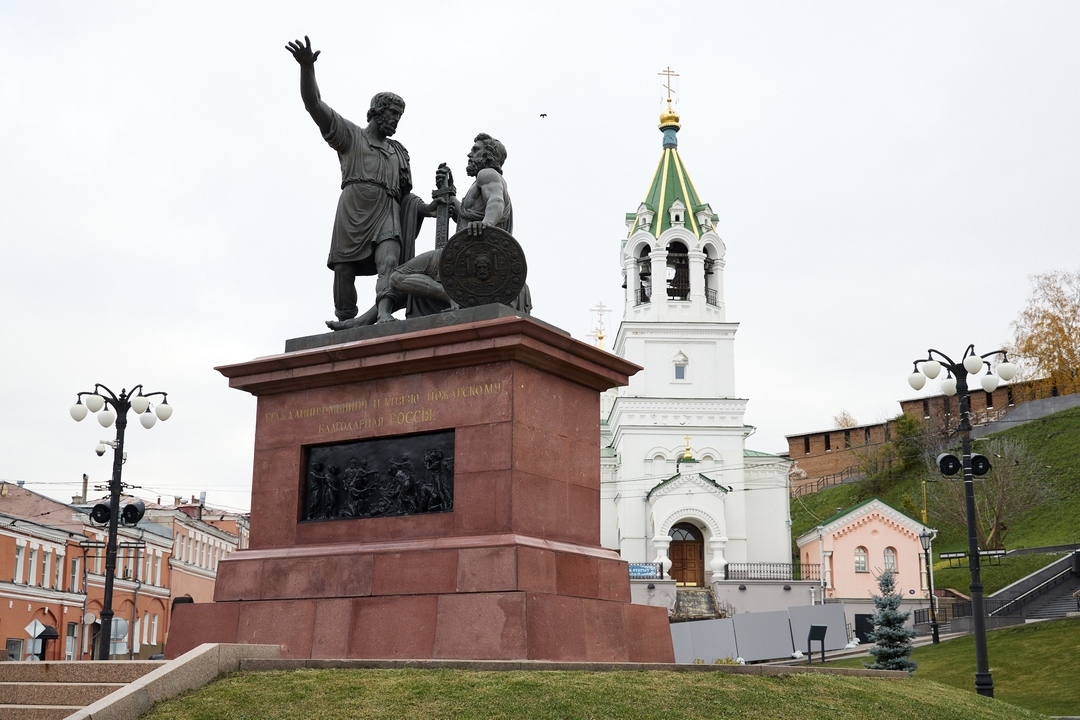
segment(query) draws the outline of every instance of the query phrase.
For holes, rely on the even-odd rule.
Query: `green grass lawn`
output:
[[[1080,715],[1080,661],[1076,655],[1080,647],[1080,618],[1070,618],[995,630],[987,633],[987,651],[995,687],[995,698],[1038,712],[1055,715]],[[974,693],[975,656],[973,636],[964,636],[933,645],[916,648],[911,657],[919,664],[914,677],[938,682]],[[862,667],[866,657],[835,662],[838,667]]]
[[[292,720],[387,719],[392,718],[514,720],[597,719],[625,718],[639,720],[704,719],[877,720],[894,717],[968,720],[1037,718],[1042,716],[1017,707],[917,677],[899,680],[802,674],[766,677],[717,673],[652,671],[599,673],[548,671],[481,672],[454,670],[304,670],[292,672],[238,673],[222,678],[197,692],[156,706],[144,717],[150,720]]]

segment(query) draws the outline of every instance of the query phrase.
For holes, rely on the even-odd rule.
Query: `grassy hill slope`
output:
[[[188,696],[160,704],[143,717],[147,720],[268,720],[301,718],[316,720],[405,718],[550,720],[627,718],[636,720],[703,719],[879,720],[883,717],[934,718],[940,720],[1007,720],[1042,717],[1024,709],[919,678],[895,680],[803,674],[765,677],[714,672],[571,672],[549,671],[483,672],[455,670],[305,670],[291,672],[239,673],[225,677]]]

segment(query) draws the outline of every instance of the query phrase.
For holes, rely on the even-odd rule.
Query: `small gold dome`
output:
[[[667,107],[665,111],[661,113],[659,129],[664,129],[668,127],[680,128],[680,116],[672,108],[670,98],[667,102]]]

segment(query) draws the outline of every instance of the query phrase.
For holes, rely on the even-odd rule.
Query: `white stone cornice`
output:
[[[10,582],[0,582],[0,597],[22,601],[72,606],[81,605],[85,597],[83,593],[78,593],[48,589],[33,585],[27,585]]]

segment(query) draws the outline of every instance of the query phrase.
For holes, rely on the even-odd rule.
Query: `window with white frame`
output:
[[[80,557],[72,557],[70,565],[70,581],[68,587],[70,592],[78,592],[80,585],[79,581],[80,577],[79,571],[80,567]]]
[[[886,547],[883,554],[884,564],[884,570],[887,572],[893,573],[897,572],[897,554],[895,548],[891,547]]]
[[[54,580],[53,587],[58,590],[63,590],[62,584],[63,574],[63,567],[64,555],[57,552],[54,558]]]
[[[673,359],[674,375],[674,380],[679,381],[684,381],[688,380],[688,358],[683,352],[678,352]]]
[[[51,553],[48,549],[42,548],[41,581],[41,587],[48,589],[50,586],[50,579],[51,579],[49,562],[51,557]]]
[[[20,584],[24,582],[25,567],[24,566],[24,543],[17,542],[16,546],[15,565],[15,572],[13,582]]]
[[[855,561],[855,573],[865,573],[869,572],[868,567],[868,553],[866,547],[860,546],[855,549],[854,557]]]
[[[28,556],[29,576],[27,582],[28,585],[37,585],[37,549],[31,546]]]
[[[156,586],[161,586],[161,575],[162,555],[158,553],[155,557],[154,582],[153,584]]]
[[[150,631],[150,645],[157,645],[158,623],[158,614],[151,614]]]
[[[65,660],[70,661],[75,660],[76,649],[78,644],[78,623],[68,623],[66,631]]]

